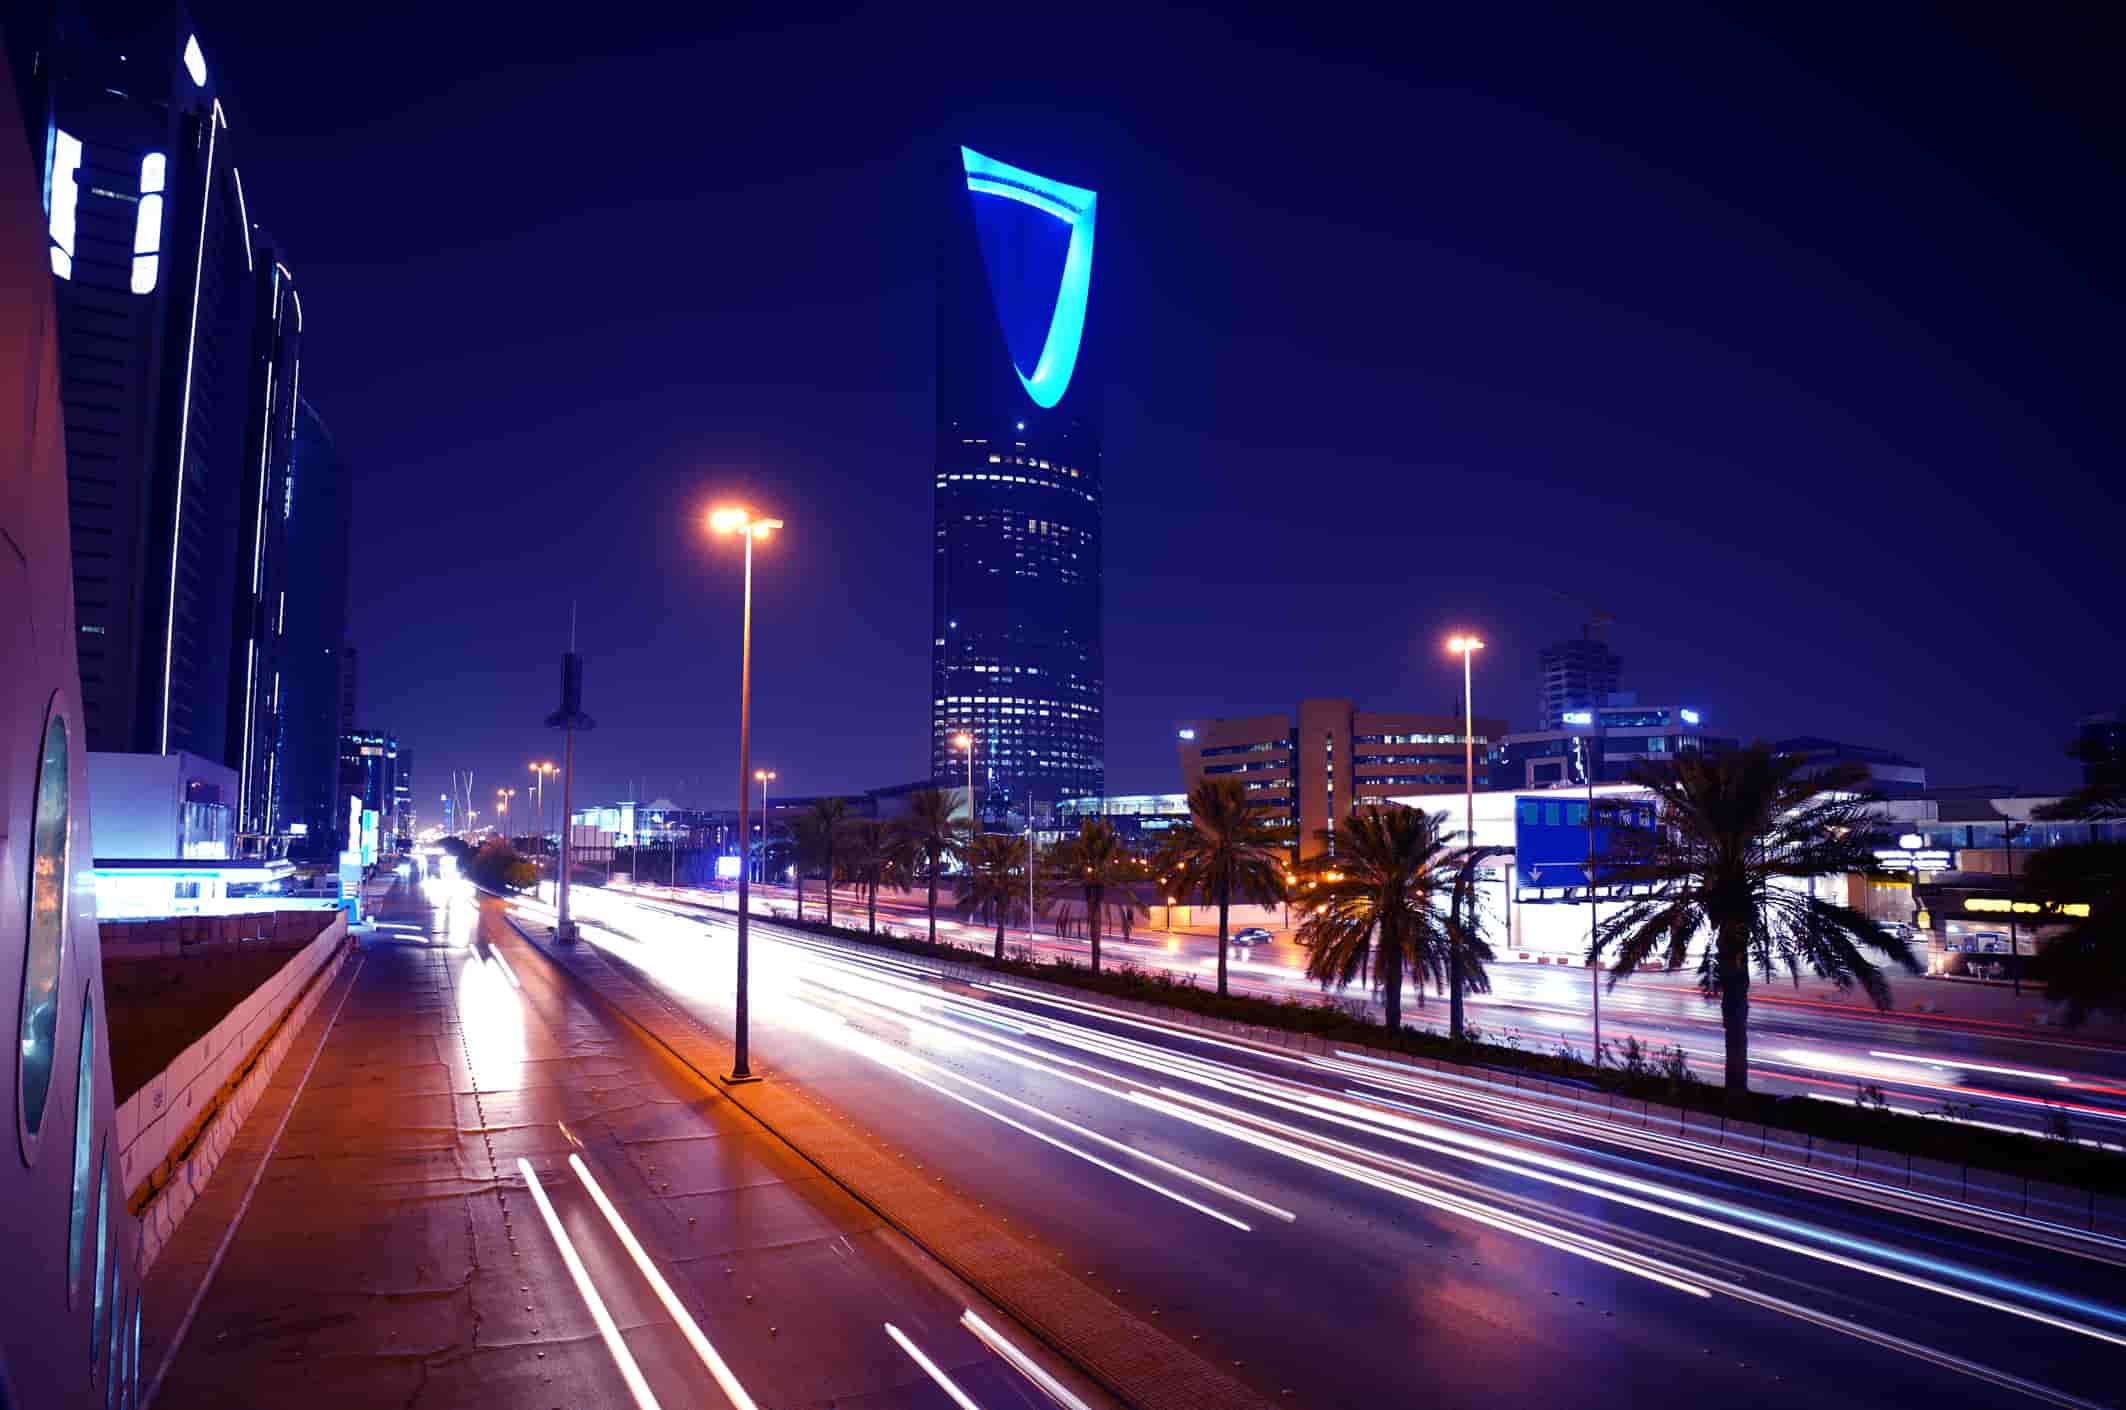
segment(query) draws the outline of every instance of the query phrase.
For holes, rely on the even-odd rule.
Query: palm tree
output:
[[[919,868],[927,880],[928,897],[928,931],[931,944],[937,942],[936,919],[939,880],[945,860],[963,855],[969,825],[957,816],[957,801],[954,792],[932,788],[917,790],[906,797],[907,812],[893,824],[911,870]]]
[[[1084,818],[1078,834],[1059,843],[1047,854],[1048,874],[1061,886],[1081,892],[1086,910],[1092,972],[1100,970],[1102,916],[1107,905],[1114,904],[1126,928],[1130,914],[1147,909],[1127,885],[1142,872],[1142,864],[1108,820],[1099,818]]]
[[[1778,756],[1762,742],[1732,753],[1683,753],[1664,766],[1637,765],[1629,779],[1655,794],[1657,831],[1622,833],[1617,864],[1605,868],[1623,887],[1642,889],[1601,925],[1588,959],[1614,948],[1610,987],[1652,959],[1678,968],[1702,936],[1698,979],[1702,994],[1720,1001],[1725,1032],[1727,1091],[1736,1097],[1748,1091],[1748,991],[1753,972],[1769,983],[1776,963],[1798,982],[1802,964],[1844,989],[1858,982],[1880,1009],[1890,1006],[1889,983],[1859,947],[1878,949],[1914,973],[1919,968],[1906,943],[1873,919],[1815,894],[1815,880],[1865,870],[1871,863],[1864,764],[1811,771],[1798,756]]]
[[[979,833],[968,838],[963,851],[964,867],[957,881],[957,903],[973,917],[986,907],[993,908],[996,923],[994,959],[1004,959],[1004,932],[1009,909],[1026,891],[1025,852],[1023,841],[1011,834]]]
[[[1489,989],[1484,963],[1493,956],[1482,934],[1475,879],[1489,849],[1459,850],[1445,830],[1446,815],[1394,805],[1361,809],[1316,834],[1327,850],[1301,864],[1297,905],[1303,915],[1296,939],[1309,950],[1308,974],[1326,987],[1368,978],[1382,995],[1386,1026],[1392,1033],[1401,1029],[1401,992],[1405,976],[1415,977],[1420,989],[1445,983],[1458,953],[1464,990],[1482,993]]]
[[[807,863],[819,867],[824,878],[826,894],[826,924],[833,925],[833,888],[843,826],[848,817],[846,800],[838,797],[814,799],[792,822],[798,856],[796,877],[798,919],[802,920],[803,882]]]
[[[1161,879],[1169,895],[1204,894],[1219,906],[1217,993],[1228,994],[1227,949],[1230,905],[1237,900],[1244,904],[1274,905],[1285,896],[1285,858],[1271,831],[1249,804],[1239,781],[1222,777],[1202,779],[1188,794],[1190,822],[1174,834],[1160,856]]]
[[[898,839],[888,824],[877,819],[860,818],[850,820],[844,828],[842,844],[849,879],[856,883],[866,900],[869,934],[877,935],[876,902],[880,886],[896,884],[904,875],[904,855]]]

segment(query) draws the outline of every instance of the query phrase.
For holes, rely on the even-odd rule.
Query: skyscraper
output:
[[[282,511],[292,580],[281,652],[281,696],[282,762],[278,778],[277,812],[289,825],[302,824],[305,834],[291,850],[310,856],[331,857],[344,806],[339,797],[339,736],[353,729],[352,701],[342,701],[343,679],[351,682],[353,669],[344,646],[350,571],[348,523],[352,508],[352,472],[308,398],[298,408],[296,435]]]
[[[285,542],[279,518],[300,376],[301,304],[284,259],[251,219],[216,73],[187,14],[177,6],[63,4],[38,57],[49,83],[46,181],[49,261],[59,313],[79,663],[89,748],[107,752],[193,752],[239,771],[238,831],[272,833],[282,735],[275,694],[284,596]]]
[[[1104,707],[1101,453],[1094,337],[1088,320],[1097,194],[960,148],[946,178],[951,214],[944,233],[939,291],[937,449],[935,481],[932,776],[942,784],[962,784],[967,758],[955,741],[963,732],[973,743],[976,803],[984,820],[999,821],[1034,804],[1103,793]]]
[[[1541,685],[1539,704],[1540,731],[1561,728],[1564,714],[1601,707],[1619,687],[1621,661],[1603,638],[1609,618],[1598,615],[1587,624],[1581,636],[1544,647],[1540,653]]]

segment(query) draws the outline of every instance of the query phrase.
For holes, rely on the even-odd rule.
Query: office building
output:
[[[360,730],[341,735],[339,796],[336,805],[340,813],[335,824],[336,847],[343,849],[350,845],[348,834],[348,798],[359,798],[362,811],[377,813],[379,838],[389,839],[397,834],[398,771],[400,754],[396,737],[374,731]]]
[[[1096,194],[962,148],[952,159],[940,276],[935,488],[931,777],[942,786],[963,785],[968,757],[955,741],[963,733],[973,741],[976,805],[983,821],[1007,827],[1034,806],[1103,792],[1104,760],[1100,392],[1088,306],[1096,224]]]
[[[1506,735],[1492,751],[1489,765],[1490,785],[1498,790],[1586,784],[1591,772],[1596,783],[1623,783],[1639,763],[1666,761],[1685,751],[1722,751],[1739,747],[1737,739],[1705,733],[1700,710],[1691,707],[1638,705],[1630,695],[1612,696],[1608,705],[1565,711],[1558,728]]]
[[[1798,756],[1807,761],[1806,773],[1813,774],[1838,764],[1858,763],[1868,769],[1871,790],[1886,797],[1915,797],[1925,792],[1928,787],[1925,766],[1888,750],[1817,737],[1803,736],[1779,740],[1774,746],[1776,754]]]
[[[1460,718],[1449,714],[1366,712],[1347,699],[1307,699],[1300,703],[1298,714],[1184,721],[1176,736],[1185,791],[1207,777],[1229,777],[1238,780],[1269,823],[1294,842],[1302,858],[1322,850],[1316,834],[1355,808],[1383,803],[1398,797],[1458,794],[1464,791],[1466,742]],[[1474,745],[1479,771],[1493,742],[1505,733],[1505,721],[1479,717],[1474,722]]]
[[[1543,648],[1540,654],[1541,683],[1538,714],[1540,730],[1559,729],[1566,714],[1598,707],[1620,688],[1621,660],[1605,641],[1608,618],[1599,615],[1590,621],[1579,638],[1558,642]]]
[[[397,753],[393,771],[393,834],[402,846],[410,844],[417,830],[417,812],[413,787],[414,751],[402,746]],[[529,833],[532,829],[521,826],[525,817],[520,817],[517,831],[520,835]],[[530,809],[524,809],[527,817]]]
[[[342,651],[339,684],[340,733],[352,733],[358,712],[359,650],[349,644]]]
[[[280,633],[280,758],[276,812],[291,840],[291,854],[320,860],[335,856],[335,828],[345,820],[338,808],[339,736],[351,730],[351,710],[343,729],[343,678],[352,679],[344,643],[350,570],[348,525],[352,510],[352,476],[324,423],[306,397],[300,401],[283,509],[291,583],[284,629]]]
[[[207,47],[181,7],[63,5],[40,57],[48,85],[47,254],[58,308],[78,652],[89,746],[101,752],[194,753],[237,770],[237,832],[258,840],[275,832],[282,728],[275,691],[288,580],[282,504],[300,379],[301,304],[284,256],[260,230],[246,204],[236,139]]]
[[[1076,836],[1083,820],[1098,819],[1108,822],[1128,845],[1141,855],[1152,856],[1166,843],[1174,832],[1187,826],[1190,818],[1186,794],[1150,794],[1142,795],[1113,795],[1074,799],[1058,804],[1049,822],[1037,830],[1037,837],[1044,844]]]

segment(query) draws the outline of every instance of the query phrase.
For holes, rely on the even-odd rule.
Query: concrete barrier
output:
[[[141,1270],[145,1272],[201,1190],[275,1070],[284,1051],[328,986],[315,980],[330,963],[349,951],[345,913],[332,913],[310,943],[117,1109],[120,1186],[141,1222]]]

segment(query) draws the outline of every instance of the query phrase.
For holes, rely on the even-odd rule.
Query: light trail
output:
[[[1255,1130],[1139,1092],[1131,1092],[1128,1099],[1183,1121],[1198,1125],[1321,1170],[1588,1259],[1703,1299],[1711,1294],[1682,1271],[1566,1231],[1543,1229],[1520,1217],[1486,1209],[1440,1191]]]
[[[1073,1394],[1027,1355],[988,1324],[971,1309],[964,1310],[960,1324],[1029,1380],[1063,1410],[1091,1410],[1082,1400]]]
[[[669,1285],[578,1155],[571,1153],[568,1162],[683,1335],[736,1410],[758,1410],[757,1406]]]
[[[981,1410],[980,1406],[954,1383],[944,1372],[892,1323],[883,1323],[884,1329],[908,1356],[963,1410]]]
[[[875,1044],[884,1054],[865,1053],[883,1065],[900,1072],[902,1076],[1009,1127],[1242,1232],[1254,1232],[1250,1225],[1114,1164],[953,1091],[913,1070],[915,1064],[930,1065],[922,1059],[895,1052],[874,1038],[845,1029],[836,1035],[833,1024],[823,1025],[829,1036],[837,1036],[859,1048]]]
[[[659,1410],[658,1403],[596,1289],[579,1255],[563,1229],[542,1185],[528,1160],[519,1157],[517,1163],[546,1225],[559,1248],[575,1286],[586,1304],[639,1410]]]
[[[1707,1275],[1407,1176],[1431,1172],[1379,1152],[1239,1112],[1199,1097],[1038,1051],[1032,1043],[1055,1043],[1294,1113],[1622,1206],[2125,1348],[2126,1336],[1988,1293],[1904,1271],[1915,1267],[2122,1324],[2126,1318],[2116,1309],[1609,1171],[1439,1126],[1433,1113],[1356,1089],[1332,1094],[1225,1059],[1227,1053],[1256,1064],[1288,1064],[1314,1074],[1358,1061],[1378,1070],[1347,1074],[1376,1085],[1401,1086],[1524,1119],[1531,1116],[1477,1092],[1440,1092],[1401,1074],[1390,1084],[1381,1073],[1398,1065],[1357,1053],[1340,1053],[1341,1063],[1264,1048],[1002,983],[973,983],[1007,1001],[1052,1010],[1050,1015],[1015,1010],[1009,1023],[961,999],[931,992],[939,971],[909,961],[857,955],[776,935],[777,944],[811,957],[837,978],[808,981],[935,1042],[948,1034],[960,1044],[1323,1170],[1699,1297],[1726,1294],[2060,1404],[2084,1403],[2043,1386]],[[1117,1174],[1124,1172],[909,1070],[920,1058],[895,1052],[893,1060],[910,1079]],[[1847,1176],[1834,1181],[1764,1157],[1722,1151],[1723,1158],[1755,1161],[1762,1170],[1844,1185],[1833,1197],[1896,1193]],[[1184,1056],[1127,1036],[1077,1026],[1084,1018],[1216,1053],[1203,1057]],[[1673,1154],[1694,1143],[1618,1128],[1607,1139]],[[1048,1120],[1050,1114],[965,1077],[923,1064],[940,1075]],[[1549,1123],[1585,1134],[1607,1124],[1542,1110]],[[1141,1157],[1141,1153],[1074,1122],[1067,1128]],[[1457,1176],[1440,1177],[1489,1199],[1497,1193]],[[1931,1059],[1871,1051],[1884,1061],[1935,1065]],[[2005,1068],[2000,1075],[2058,1080],[2045,1074]],[[1379,1107],[1429,1118],[1412,1122]],[[1516,1203],[1544,1209],[1525,1196],[1507,1195]],[[2033,1230],[2058,1228],[2025,1219]]]

